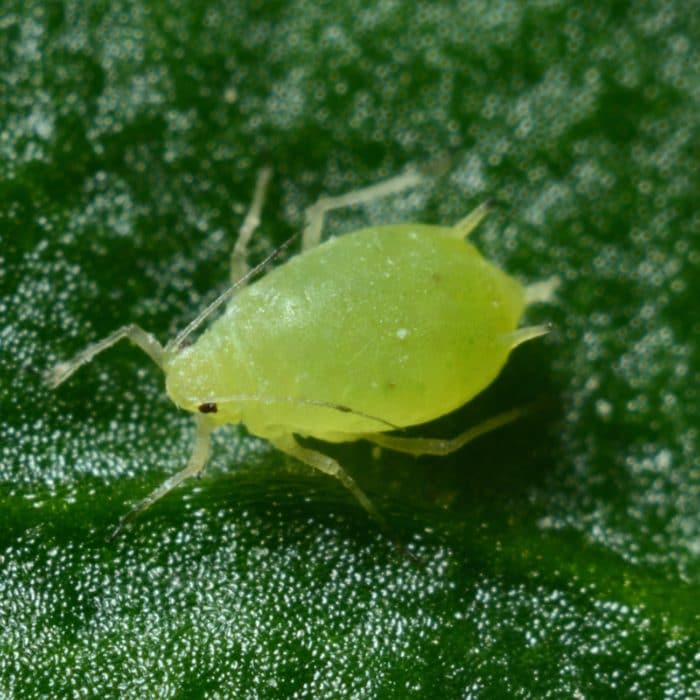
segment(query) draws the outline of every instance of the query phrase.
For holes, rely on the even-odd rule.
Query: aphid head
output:
[[[216,396],[234,394],[240,391],[235,374],[226,363],[219,362],[207,349],[206,345],[198,342],[193,345],[182,349],[170,356],[164,368],[166,379],[166,390],[170,398],[179,407],[195,414],[206,414],[210,421],[219,424],[240,422],[240,406],[230,401],[221,403],[216,400]]]

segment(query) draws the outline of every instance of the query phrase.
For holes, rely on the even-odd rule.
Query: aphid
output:
[[[548,324],[516,328],[527,305],[549,299],[557,283],[554,279],[525,287],[489,262],[465,239],[490,210],[487,202],[451,227],[407,223],[366,228],[320,243],[324,213],[334,209],[365,202],[417,185],[424,176],[412,171],[339,197],[323,197],[307,210],[301,253],[250,285],[246,284],[273,256],[249,272],[246,263],[247,246],[259,220],[271,170],[260,171],[252,203],[232,252],[231,268],[234,284],[163,348],[151,334],[131,323],[50,370],[45,379],[53,389],[98,354],[125,337],[142,349],[164,371],[167,393],[176,405],[195,414],[196,436],[187,466],[161,484],[124,518],[117,529],[189,477],[202,473],[209,456],[211,431],[226,423],[243,423],[250,433],[270,441],[276,448],[340,480],[368,512],[381,520],[370,500],[335,459],[299,443],[297,435],[335,443],[365,439],[381,447],[412,454],[448,454],[482,434],[506,424],[527,411],[521,408],[502,413],[450,440],[412,438],[389,433],[394,430],[427,422],[462,406],[494,380],[514,347],[548,332]],[[225,303],[224,312],[192,343],[193,332]]]

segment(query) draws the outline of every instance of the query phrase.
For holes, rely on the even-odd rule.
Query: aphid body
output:
[[[168,393],[177,405],[195,412],[204,401],[218,406],[210,420],[217,423],[244,423],[253,434],[272,440],[295,433],[331,441],[348,441],[369,433],[426,422],[460,407],[491,382],[503,366],[515,340],[513,335],[525,305],[524,287],[484,259],[471,244],[455,236],[452,228],[410,224],[369,228],[330,240],[278,267],[231,299],[225,313],[192,345],[166,357],[164,365]],[[351,408],[355,413],[300,403],[309,398]],[[284,397],[284,402],[240,401],[236,396]],[[383,424],[368,416],[382,417]]]
[[[164,370],[167,392],[175,404],[198,415],[197,437],[189,465],[154,491],[128,517],[143,509],[207,464],[210,431],[226,423],[243,423],[251,434],[267,439],[289,454],[340,479],[370,512],[377,515],[370,501],[336,461],[297,442],[295,435],[336,442],[367,439],[385,447],[415,454],[450,452],[478,435],[505,424],[524,412],[517,409],[497,416],[449,441],[392,436],[387,432],[429,421],[462,406],[493,381],[515,346],[547,332],[548,326],[517,327],[528,303],[548,300],[555,286],[554,280],[525,287],[487,260],[464,238],[488,212],[484,204],[453,227],[412,224],[374,226],[319,243],[324,211],[367,200],[417,184],[421,176],[409,173],[334,199],[322,199],[308,211],[302,252],[254,283],[225,294],[227,304],[222,314],[190,345],[183,342],[214,310],[215,304],[163,349],[149,333],[129,325],[52,370],[47,380],[54,387],[102,350],[125,336],[145,350]],[[258,221],[269,172],[260,175],[254,201],[234,251],[232,276],[245,271],[245,247]]]

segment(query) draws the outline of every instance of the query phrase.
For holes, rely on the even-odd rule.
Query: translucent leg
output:
[[[508,411],[499,414],[465,431],[453,439],[414,438],[393,436],[380,433],[362,435],[363,438],[381,447],[416,456],[429,454],[443,456],[458,450],[476,438],[499,428],[533,412],[539,406],[535,404],[530,404]]]
[[[98,354],[107,349],[119,341],[126,338],[143,350],[162,369],[164,349],[152,335],[135,324],[130,324],[120,328],[105,338],[88,346],[70,360],[58,363],[44,374],[44,379],[50,388],[55,388],[65,381],[80,367],[89,362]]]
[[[353,495],[367,512],[380,524],[384,526],[384,521],[377,510],[369,499],[352,478],[336,460],[320,452],[303,447],[292,436],[288,437],[278,440],[273,443],[280,450],[306,464],[338,479]]]
[[[230,274],[232,282],[237,282],[248,272],[247,255],[249,242],[260,221],[260,217],[266,193],[272,174],[272,168],[266,167],[259,171],[256,182],[252,203],[240,229],[239,234],[231,255]]]
[[[343,195],[332,197],[323,196],[306,210],[306,226],[303,233],[302,249],[307,250],[316,246],[320,241],[325,213],[332,210],[352,205],[368,202],[403,190],[419,184],[425,177],[418,172],[410,170],[402,174],[367,187],[349,192]]]
[[[196,435],[190,458],[186,467],[167,479],[123,517],[111,535],[110,540],[115,538],[141,513],[158,500],[166,495],[184,481],[201,473],[205,467],[210,454],[210,438],[213,428],[206,423],[204,419],[198,417]]]

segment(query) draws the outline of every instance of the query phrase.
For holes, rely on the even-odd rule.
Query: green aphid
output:
[[[527,409],[517,408],[498,415],[450,440],[402,437],[390,432],[432,420],[465,404],[495,379],[515,346],[549,332],[548,324],[517,328],[525,308],[531,303],[549,300],[557,283],[555,278],[526,287],[488,261],[465,239],[491,208],[486,202],[452,227],[405,223],[364,228],[319,244],[324,214],[333,209],[364,202],[417,185],[424,177],[413,171],[343,196],[321,199],[307,210],[301,253],[246,287],[246,282],[276,254],[250,272],[246,265],[246,250],[257,225],[271,172],[268,168],[260,172],[253,201],[232,254],[232,277],[236,282],[165,347],[140,327],[130,324],[50,370],[46,379],[51,388],[58,386],[83,364],[124,337],[143,349],[164,372],[168,394],[176,405],[195,414],[196,437],[188,465],[159,486],[123,519],[117,529],[186,479],[202,472],[209,457],[211,431],[227,423],[243,423],[250,433],[270,441],[276,448],[340,480],[369,512],[381,520],[369,499],[335,459],[298,443],[297,435],[335,443],[364,439],[383,447],[415,455],[451,453],[476,437],[524,415]],[[190,339],[196,329],[225,303],[224,312],[191,344]]]

